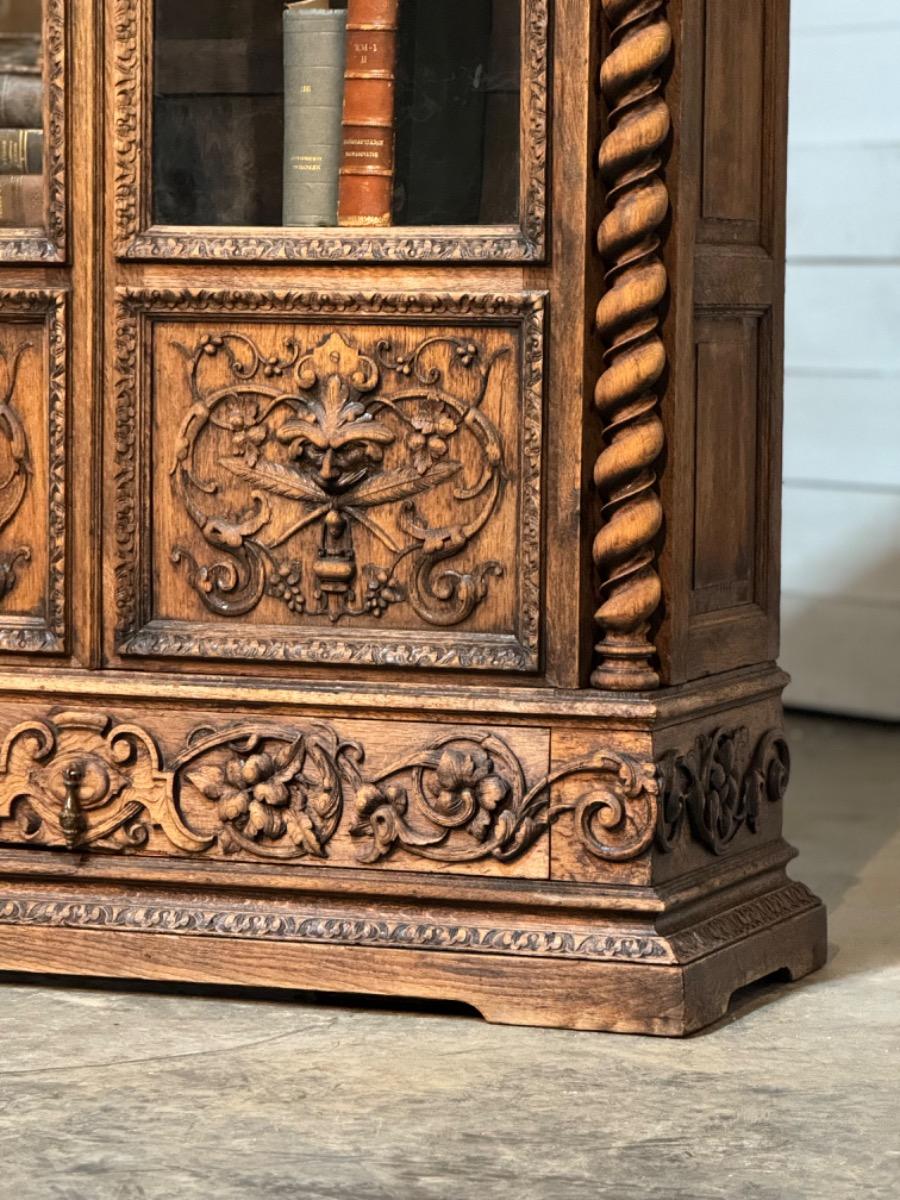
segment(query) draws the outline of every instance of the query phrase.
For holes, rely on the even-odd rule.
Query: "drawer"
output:
[[[161,716],[142,710],[43,710],[22,719],[22,706],[6,702],[0,706],[0,843],[97,852],[310,866],[425,871],[546,879],[549,874],[549,838],[545,836],[549,794],[549,731],[375,720],[324,720],[280,716],[235,718],[198,710]]]

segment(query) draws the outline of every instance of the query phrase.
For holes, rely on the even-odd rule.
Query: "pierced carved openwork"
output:
[[[119,653],[532,670],[538,666],[542,297],[321,297],[296,294],[125,293],[120,300],[116,536],[118,550],[118,647]],[[142,364],[149,358],[150,379],[142,385]]]

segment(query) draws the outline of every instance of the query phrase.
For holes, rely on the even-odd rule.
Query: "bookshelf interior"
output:
[[[292,149],[285,141],[285,49],[282,0],[155,0],[153,28],[151,217],[156,226],[284,227],[296,224],[284,206],[283,166]],[[393,111],[394,181],[389,226],[513,226],[520,216],[521,0],[401,0],[399,7]]]

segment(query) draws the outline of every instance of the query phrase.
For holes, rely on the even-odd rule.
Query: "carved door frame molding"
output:
[[[519,218],[511,225],[472,226],[396,227],[380,231],[343,229],[338,233],[325,230],[288,232],[278,227],[235,228],[156,226],[152,224],[150,182],[152,75],[152,5],[149,0],[107,0],[108,37],[114,51],[110,56],[114,146],[114,244],[118,257],[137,260],[250,261],[392,262],[539,263],[546,257],[549,142],[548,96],[550,92],[551,0],[522,0]]]

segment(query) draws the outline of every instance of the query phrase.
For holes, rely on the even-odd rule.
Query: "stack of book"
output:
[[[344,10],[325,0],[298,0],[287,5],[284,15],[285,81],[284,224],[292,226],[382,226],[391,224],[394,183],[394,103],[399,0],[348,0]]]
[[[38,228],[44,225],[44,177],[43,88],[41,66],[40,0],[6,0],[0,7],[0,228]]]

